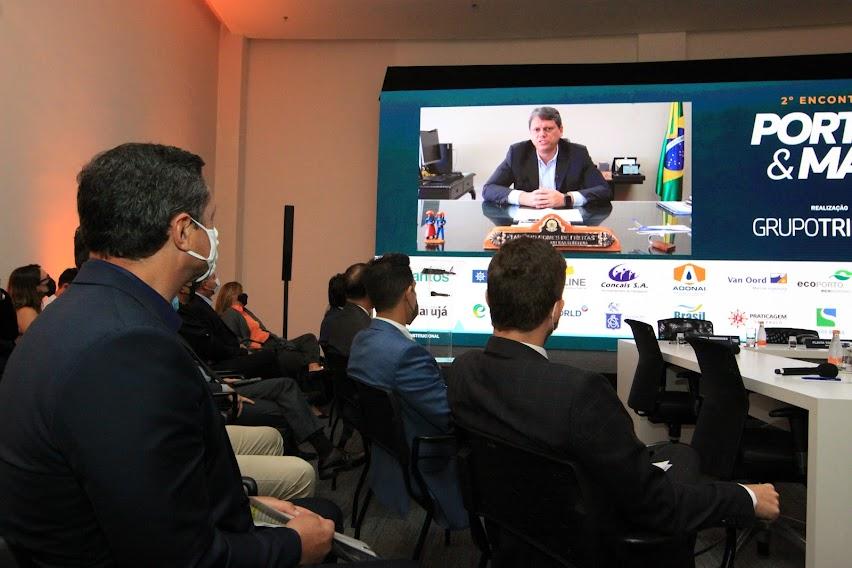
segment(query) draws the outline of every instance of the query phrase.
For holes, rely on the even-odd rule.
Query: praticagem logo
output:
[[[730,312],[729,321],[732,326],[739,328],[745,326],[748,320],[748,317],[746,313],[738,309]]]
[[[836,323],[837,312],[836,308],[816,308],[816,325],[819,327],[835,327]]]
[[[484,318],[487,310],[487,308],[484,304],[475,304],[472,308],[472,315],[478,319]]]

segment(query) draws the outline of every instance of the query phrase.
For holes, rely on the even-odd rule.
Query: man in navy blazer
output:
[[[96,258],[86,262],[71,287],[38,317],[11,355],[0,391],[0,534],[40,566],[288,567],[320,561],[330,549],[334,523],[286,502],[264,497],[268,505],[298,514],[285,528],[255,528],[226,431],[207,384],[191,354],[176,334],[181,321],[170,303],[184,282],[203,278],[214,270],[218,240],[206,211],[210,196],[201,174],[202,158],[177,148],[148,144],[124,144],[95,157],[80,173],[77,199],[82,237]]]
[[[350,352],[348,372],[353,379],[394,392],[399,397],[406,435],[410,444],[413,437],[446,434],[452,430],[447,396],[447,388],[436,361],[426,349],[415,342],[405,326],[413,321],[419,310],[414,280],[407,255],[388,254],[370,262],[365,272],[365,283],[368,295],[376,310],[376,315],[369,327],[356,335]],[[454,459],[448,460],[422,473],[436,503],[436,521],[450,529],[466,527],[469,520],[461,499]],[[408,512],[409,502],[400,465],[380,448],[373,448],[369,473],[370,486],[378,499],[388,507],[402,514]]]
[[[539,107],[533,110],[529,119],[530,140],[511,145],[504,160],[486,182],[483,187],[483,199],[487,202],[519,205],[536,208],[567,208],[606,203],[612,200],[612,190],[592,161],[586,147],[562,138],[563,132],[562,120],[558,110],[552,107]]]
[[[647,448],[636,438],[630,418],[607,379],[596,373],[550,362],[543,344],[556,327],[564,305],[565,259],[546,242],[521,237],[503,246],[489,264],[486,298],[490,308],[494,333],[483,351],[471,350],[456,359],[449,373],[449,398],[452,414],[458,427],[555,457],[573,459],[588,471],[615,513],[613,526],[636,528],[668,534],[690,534],[702,528],[719,525],[725,518],[745,525],[756,517],[772,520],[779,515],[778,495],[770,484],[744,486],[727,482],[685,484],[673,481],[669,475],[653,465]],[[530,472],[529,483],[536,483],[535,471]],[[522,566],[512,561],[502,565]],[[692,550],[686,555],[691,562]]]

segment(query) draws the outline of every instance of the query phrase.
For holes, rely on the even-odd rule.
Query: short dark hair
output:
[[[159,250],[167,240],[169,224],[175,215],[185,212],[199,221],[210,198],[201,173],[204,162],[199,156],[175,147],[145,143],[128,143],[99,154],[83,168],[78,177],[77,202],[82,242],[93,252],[115,257],[137,260],[149,257]]]
[[[500,330],[513,329],[523,331],[531,331],[540,325],[550,314],[554,304],[561,298],[565,282],[566,263],[563,257],[549,243],[524,236],[504,244],[491,260],[488,270],[487,292],[493,328]]]
[[[37,312],[41,312],[42,300],[43,295],[37,289],[41,281],[41,267],[37,264],[31,264],[15,268],[10,275],[8,281],[8,291],[12,300],[15,309],[26,307],[34,308]]]
[[[364,272],[367,266],[367,263],[356,263],[347,268],[344,274],[346,281],[345,295],[347,299],[361,300],[367,296],[366,288],[363,280]]]
[[[531,125],[531,122],[533,118],[537,117],[542,120],[551,120],[555,122],[559,128],[562,128],[562,121],[560,113],[555,107],[543,106],[536,108],[532,111],[528,120],[528,129]]]
[[[79,269],[89,258],[89,249],[83,239],[81,228],[79,226],[75,229],[74,238],[74,248],[75,266]]]
[[[406,289],[415,281],[410,266],[408,255],[397,253],[390,253],[370,261],[365,269],[363,278],[368,297],[375,308],[377,312],[391,309],[398,304]]]
[[[60,275],[58,279],[58,286],[60,287],[66,284],[70,284],[76,277],[78,273],[78,268],[66,268]]]
[[[341,272],[331,277],[328,283],[328,300],[330,308],[342,308],[346,303],[346,277]]]

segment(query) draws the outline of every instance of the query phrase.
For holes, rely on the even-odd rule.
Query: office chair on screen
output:
[[[407,494],[427,512],[413,552],[413,560],[419,559],[434,516],[435,506],[430,493],[420,469],[420,463],[429,459],[445,459],[455,453],[455,436],[447,435],[414,437],[410,450],[407,441],[399,401],[392,392],[362,383],[354,380],[362,413],[361,420],[362,427],[361,432],[365,445],[376,446],[382,449],[399,464]],[[356,523],[355,537],[359,538],[362,525],[373,494],[371,487],[366,495]],[[431,452],[427,455],[420,449],[426,447],[439,448],[438,453]],[[445,543],[449,544],[450,530],[445,530]],[[439,450],[452,447],[452,452]]]
[[[804,344],[806,338],[819,338],[818,333],[813,330],[784,327],[769,327],[765,329],[768,344],[787,344],[790,336],[795,336],[799,344]]]
[[[721,480],[733,480],[751,482],[774,482],[785,481],[806,483],[807,443],[807,413],[796,412],[772,411],[769,416],[789,418],[790,433],[748,417],[749,401],[735,356],[727,343],[692,337],[686,339],[694,349],[702,374],[700,386],[703,401],[691,444],[699,455],[702,473]],[[805,540],[788,526],[779,521],[770,528],[802,547]],[[760,534],[767,539],[758,541],[758,552],[768,554],[768,534],[765,530]],[[745,542],[755,534],[751,530],[741,542]]]
[[[581,567],[604,566],[688,566],[692,564],[691,536],[664,536],[645,531],[628,531],[621,529],[603,492],[597,489],[579,464],[569,459],[548,456],[470,431],[458,429],[460,443],[458,455],[459,473],[464,504],[471,516],[472,537],[482,554],[479,566],[484,567],[490,558],[496,566],[554,566]],[[479,521],[480,516],[485,522],[485,531]]]
[[[669,318],[657,320],[658,338],[661,340],[675,340],[678,333],[683,333],[685,337],[691,335],[713,335],[714,331],[712,322],[708,320],[701,320],[689,318]]]
[[[646,418],[653,423],[662,423],[667,425],[669,438],[672,442],[679,442],[682,424],[695,424],[700,404],[698,393],[697,376],[688,380],[688,391],[675,391],[666,389],[666,373],[668,366],[663,359],[652,325],[631,319],[624,320],[631,327],[639,355],[639,359],[627,403],[638,415]]]

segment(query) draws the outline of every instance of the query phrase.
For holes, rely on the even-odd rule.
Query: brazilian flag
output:
[[[684,119],[682,102],[671,102],[667,130],[663,141],[656,183],[656,192],[661,201],[678,201],[682,199],[684,158]]]

